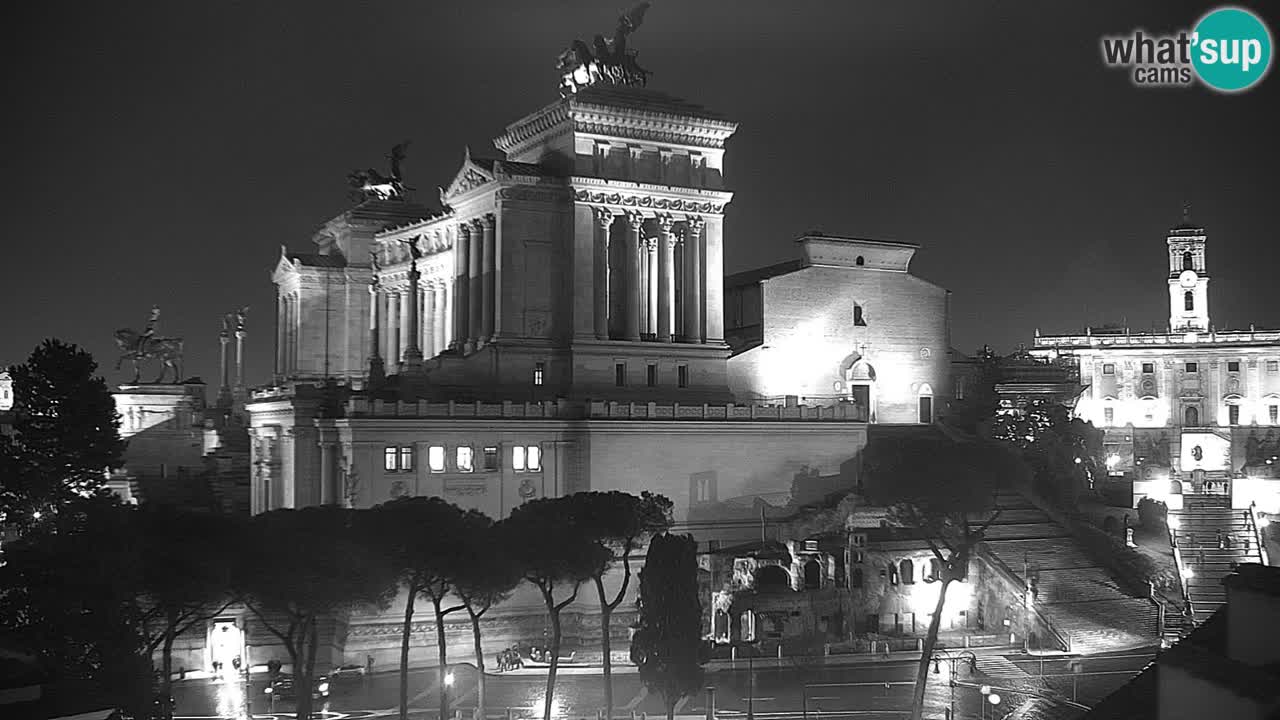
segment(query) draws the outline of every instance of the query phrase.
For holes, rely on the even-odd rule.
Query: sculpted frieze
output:
[[[576,201],[595,204],[610,205],[703,214],[723,214],[724,204],[674,198],[656,198],[650,195],[623,195],[618,193],[595,192],[588,190],[576,190],[574,197]]]
[[[512,187],[499,190],[497,194],[499,199],[506,200],[521,201],[554,202],[566,200],[568,197],[564,190],[528,188],[529,187]]]

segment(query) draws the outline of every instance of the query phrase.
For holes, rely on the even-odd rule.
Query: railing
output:
[[[1268,554],[1258,522],[1256,511],[1256,502],[1252,500],[1247,512],[1247,517],[1250,523],[1250,530],[1259,550],[1259,555],[1262,563],[1265,567],[1270,564]]]
[[[587,405],[587,418],[664,420],[828,420],[858,422],[866,422],[865,408],[852,404],[839,404],[824,406],[794,405],[790,406],[778,405],[767,406],[726,404],[722,405],[701,404],[695,405],[622,402],[606,401],[590,401]]]
[[[1175,568],[1177,572],[1182,593],[1193,627],[1195,624],[1195,613],[1193,604],[1190,597],[1187,581],[1183,571],[1183,563],[1181,551],[1178,545],[1175,530],[1166,524],[1170,543],[1172,549],[1175,562]]]
[[[1064,652],[1071,652],[1071,642],[1070,635],[1059,631],[1047,615],[1034,605],[1034,600],[1028,601],[1029,589],[1026,580],[1020,577],[993,553],[983,551],[982,556],[990,562],[993,568],[1009,582],[1014,585],[1022,588],[1022,596],[1024,605],[1041,625],[1048,630],[1051,635]]]

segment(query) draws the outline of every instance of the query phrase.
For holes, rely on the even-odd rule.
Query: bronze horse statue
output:
[[[140,344],[141,333],[132,329],[126,328],[115,331],[114,336],[121,353],[114,369],[119,370],[124,360],[128,359],[132,360],[134,369],[133,383],[140,383],[140,361],[157,358],[162,362],[161,373],[153,383],[162,383],[169,369],[173,369],[173,382],[178,383],[181,378],[181,365],[183,349],[183,338],[148,337]]]

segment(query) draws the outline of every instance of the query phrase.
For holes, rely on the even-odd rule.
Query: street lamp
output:
[[[952,653],[946,650],[938,650],[931,658],[934,665],[933,674],[941,674],[941,661],[948,661],[949,668],[950,704],[947,713],[948,720],[955,718],[955,689],[957,682],[957,665],[960,660],[968,660],[971,675],[977,672],[976,655],[968,650],[957,653]]]

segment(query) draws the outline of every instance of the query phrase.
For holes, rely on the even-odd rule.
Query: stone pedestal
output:
[[[204,441],[203,436],[206,405],[206,386],[202,383],[154,384],[123,385],[113,394],[117,411],[121,414],[120,436],[129,442],[124,455],[125,462],[124,471],[131,476],[164,477],[181,474],[198,474],[203,468]]]

